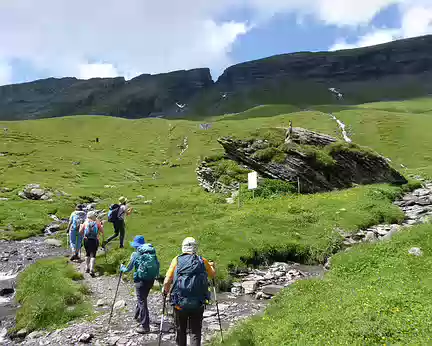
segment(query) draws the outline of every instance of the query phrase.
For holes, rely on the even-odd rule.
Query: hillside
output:
[[[178,119],[137,119],[131,120],[107,117],[82,116],[12,122],[0,121],[0,126],[9,129],[0,136],[0,239],[20,239],[41,233],[53,214],[60,218],[68,217],[76,202],[96,200],[98,208],[106,208],[121,195],[128,196],[135,211],[127,220],[126,240],[130,242],[136,234],[143,234],[157,249],[163,271],[178,252],[183,238],[189,234],[199,240],[201,254],[216,261],[220,286],[230,284],[232,270],[266,262],[292,260],[304,263],[322,263],[341,246],[343,239],[334,229],[339,228],[350,234],[379,223],[401,223],[404,215],[392,202],[408,186],[368,185],[311,195],[276,193],[253,197],[243,190],[241,204],[228,204],[224,195],[206,193],[198,184],[195,169],[204,157],[224,153],[218,139],[229,136],[247,138],[260,130],[287,126],[290,120],[296,126],[344,140],[339,125],[329,113],[346,123],[348,134],[356,144],[368,147],[391,160],[391,166],[406,176],[417,174],[432,178],[432,144],[430,138],[432,98],[425,98],[403,102],[386,102],[365,104],[360,106],[320,106],[308,111],[301,111],[294,105],[271,105],[256,107],[240,114],[209,117],[202,121]],[[403,241],[400,252],[393,251],[398,244],[379,247],[370,255],[363,256],[363,250],[352,250],[353,256],[344,268],[345,257],[335,257],[333,281],[320,283],[308,279],[295,287],[304,288],[304,300],[296,303],[290,290],[274,301],[267,320],[253,321],[236,331],[229,340],[230,344],[266,345],[268,333],[282,318],[273,312],[283,309],[285,317],[272,337],[275,344],[289,343],[285,337],[288,327],[294,335],[299,330],[292,328],[298,314],[295,308],[302,309],[304,321],[310,316],[305,306],[317,306],[313,321],[332,321],[315,298],[337,308],[328,312],[342,317],[330,294],[334,289],[343,294],[350,290],[349,283],[367,292],[363,284],[379,286],[377,282],[368,283],[374,272],[367,271],[357,278],[356,273],[368,268],[368,262],[375,261],[371,268],[388,266],[393,260],[399,277],[411,277],[413,268],[398,262],[407,245],[415,246],[419,236],[408,232]],[[78,275],[66,269],[62,263],[40,262],[22,277],[19,298],[28,291],[32,298],[23,301],[18,317],[18,327],[30,329],[63,327],[66,320],[87,315],[87,297],[81,296],[71,303],[64,296],[71,290],[77,290]],[[373,337],[365,339],[361,333],[339,340],[330,332],[324,335],[333,344],[360,343],[364,340],[376,340],[375,335],[387,335],[383,328],[400,319],[392,315],[384,323],[368,321],[364,333]],[[130,257],[131,248],[118,249],[118,241],[114,241],[106,259],[98,258],[97,265],[100,273],[113,273]],[[31,182],[59,192],[49,201],[23,200],[18,193]],[[313,344],[319,337],[315,332],[316,323],[305,324],[303,344]],[[64,290],[57,289],[51,300],[43,298],[51,292],[43,287],[55,287],[54,282],[64,275]],[[398,294],[388,289],[383,304],[391,309]],[[344,306],[346,311],[356,311],[353,306],[360,308],[363,303],[352,299]],[[58,267],[65,271],[53,276],[38,275]],[[410,286],[410,299],[415,299],[418,288]],[[420,243],[426,254],[429,247],[427,238]],[[394,272],[389,269],[383,278],[390,281]],[[112,226],[107,224],[107,234],[112,235]],[[428,326],[420,325],[420,329],[426,334]],[[320,296],[313,290],[314,285],[319,288]],[[336,322],[327,324],[335,330]],[[62,231],[58,237],[65,241]],[[286,311],[295,311],[294,317]],[[347,314],[346,322],[353,319]]]
[[[0,87],[0,119],[6,120],[46,118],[82,114],[105,115],[127,118],[200,116],[240,112],[261,104],[289,104],[303,108],[313,105],[333,104],[341,101],[328,88],[335,88],[343,94],[343,104],[356,104],[375,101],[405,99],[429,95],[432,91],[432,35],[397,41],[372,47],[333,52],[306,52],[280,55],[231,66],[214,82],[211,77],[209,69],[198,69],[154,75],[141,75],[129,81],[119,78],[96,78],[88,80],[79,80],[75,78],[47,79],[26,83]]]

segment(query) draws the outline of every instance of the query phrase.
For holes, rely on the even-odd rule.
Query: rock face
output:
[[[75,78],[51,78],[22,84],[10,85],[0,87],[0,119],[18,119],[55,117],[78,114],[90,114],[105,115],[132,118],[139,118],[153,116],[163,113],[167,113],[175,116],[186,110],[186,106],[181,108],[176,105],[176,101],[182,106],[202,90],[213,85],[209,69],[196,69],[187,71],[177,71],[169,73],[154,75],[145,74],[128,81],[123,78],[95,78],[88,80],[79,80]]]
[[[228,158],[257,172],[262,177],[290,182],[300,181],[300,189],[302,193],[313,193],[351,187],[355,184],[390,183],[404,184],[408,181],[389,165],[384,158],[366,148],[362,148],[354,144],[339,142],[334,138],[300,128],[293,128],[289,143],[284,140],[285,129],[271,129],[264,135],[258,134],[256,138],[242,140],[229,137],[222,138],[218,140],[225,150]],[[214,181],[203,182],[206,176],[212,176],[209,167],[202,165],[196,170],[201,186],[209,186],[214,185]],[[265,139],[269,136],[269,132],[271,139]]]
[[[302,106],[340,102],[341,98],[328,90],[336,87],[346,104],[425,96],[432,93],[432,35],[397,41],[372,47],[333,52],[305,52],[280,55],[231,66],[213,83],[209,69],[197,69],[154,75],[145,74],[128,81],[123,78],[95,78],[88,80],[79,80],[75,78],[47,79],[26,83],[0,87],[0,119],[5,120],[51,117],[79,114],[92,114],[134,118],[163,116],[168,117],[190,114],[217,114],[238,112],[262,104],[289,104]]]

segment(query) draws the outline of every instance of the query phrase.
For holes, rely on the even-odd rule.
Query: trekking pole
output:
[[[104,255],[105,259],[105,263],[107,266],[107,252],[106,247],[103,247],[105,256]],[[105,241],[104,240],[104,234],[102,234],[102,235],[103,245]]]
[[[158,346],[160,346],[161,345],[162,337],[163,326],[165,310],[166,302],[166,298],[167,296],[164,292],[163,294],[163,307],[161,320],[160,324],[159,337],[158,342]]]
[[[223,344],[223,333],[222,328],[220,315],[218,303],[217,299],[215,283],[215,279],[213,279],[213,285],[214,297],[216,305],[218,319],[220,330],[221,336],[221,340]]]
[[[121,270],[120,272],[119,279],[117,285],[113,302],[111,309],[110,315],[108,323],[108,327],[110,326],[111,318],[112,320],[113,311],[117,295],[123,272]]]

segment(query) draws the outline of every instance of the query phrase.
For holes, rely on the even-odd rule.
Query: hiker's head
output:
[[[129,244],[136,249],[145,244],[145,240],[144,236],[138,235],[139,236],[135,236],[134,240]]]
[[[78,204],[76,207],[76,211],[83,211],[84,207],[82,204]]]
[[[188,237],[184,239],[182,243],[182,252],[185,253],[189,253],[196,254],[198,249],[198,244],[196,240],[192,237]]]
[[[87,217],[89,220],[96,221],[97,219],[97,215],[94,211],[90,211],[87,215]]]
[[[119,198],[119,203],[123,205],[127,203],[128,201],[126,197],[123,196]]]

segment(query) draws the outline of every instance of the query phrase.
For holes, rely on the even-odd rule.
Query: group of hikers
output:
[[[180,346],[187,346],[187,332],[189,328],[191,335],[191,345],[196,346],[201,345],[202,324],[205,305],[210,301],[209,278],[214,279],[216,274],[214,263],[198,255],[198,243],[193,237],[186,237],[182,243],[181,254],[173,259],[167,272],[163,284],[164,309],[167,296],[173,308],[176,331],[176,343]],[[144,236],[138,234],[130,244],[135,250],[132,254],[128,264],[120,266],[120,274],[134,271],[133,277],[137,301],[135,312],[135,319],[139,324],[137,332],[143,334],[150,332],[150,319],[147,301],[149,293],[155,282],[160,276],[160,264],[154,247],[150,243],[146,243]],[[71,214],[67,231],[72,253],[71,260],[79,259],[79,253],[83,242],[85,250],[85,271],[94,277],[96,255],[99,245],[100,237],[104,235],[104,221],[99,220],[96,213],[92,211],[85,212],[83,206],[78,205],[75,211]],[[102,242],[102,247],[120,235],[120,247],[124,248],[125,226],[125,216],[130,215],[133,210],[127,206],[127,198],[121,197],[118,204],[111,205],[108,215],[108,221],[114,224],[114,235],[107,240]]]

